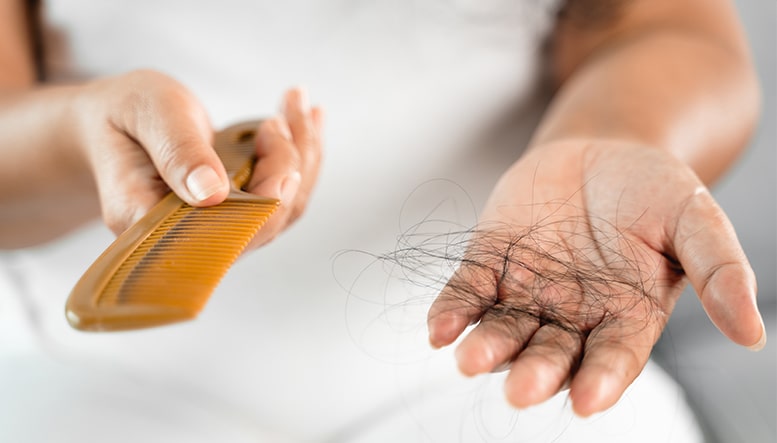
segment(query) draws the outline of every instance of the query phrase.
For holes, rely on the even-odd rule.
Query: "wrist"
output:
[[[56,108],[52,117],[52,122],[50,134],[51,143],[55,148],[55,157],[60,167],[66,170],[74,185],[84,189],[95,190],[92,163],[88,148],[90,142],[89,137],[89,127],[102,124],[101,116],[91,103],[93,99],[90,93],[89,83],[55,87],[56,100],[51,100]]]

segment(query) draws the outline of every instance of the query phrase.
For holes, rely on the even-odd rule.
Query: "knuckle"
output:
[[[294,149],[288,149],[287,154],[286,152],[287,157],[287,161],[291,164],[298,167],[302,165],[303,157],[300,152]]]
[[[103,223],[118,236],[146,214],[169,190],[163,181],[150,179],[147,172],[135,171],[129,171],[122,180],[118,181],[111,180],[112,175],[104,175],[98,178],[98,187]]]
[[[305,148],[303,158],[306,165],[310,168],[316,168],[320,165],[323,155],[323,153],[319,143],[315,141],[314,143]]]
[[[253,249],[261,247],[270,243],[275,240],[278,234],[277,231],[269,234],[255,237],[255,239],[249,247],[249,249]]]
[[[299,132],[295,139],[295,141],[300,151],[305,155],[313,158],[320,155],[320,144],[312,128],[305,127],[305,129]]]
[[[137,69],[127,72],[124,76],[135,81],[143,81],[165,79],[169,79],[170,77],[163,73],[159,71],[145,68],[146,69]]]
[[[149,91],[155,90],[161,85],[167,84],[171,79],[164,74],[156,71],[145,69],[131,71],[119,77],[119,86],[123,88],[127,93],[129,97],[141,97]]]
[[[277,160],[280,164],[282,169],[280,170],[287,170],[287,173],[291,173],[293,171],[304,171],[304,159],[294,148],[284,149],[284,152],[278,152]]]
[[[181,84],[172,77],[162,72],[150,69],[141,69],[132,71],[123,76],[124,80],[131,89],[143,93],[152,93],[148,95],[163,93],[179,93],[185,90]]]
[[[176,168],[180,167],[181,163],[188,160],[187,151],[191,151],[186,148],[189,144],[186,140],[173,139],[167,135],[157,146],[149,146],[145,148],[157,152],[152,152],[152,156],[157,158],[157,167],[161,170],[159,171],[168,173]]]
[[[291,207],[288,213],[288,225],[295,223],[304,213],[306,209],[306,203],[297,203]]]
[[[135,218],[135,210],[125,205],[112,205],[108,206],[104,206],[103,213],[103,220],[105,224],[115,235],[119,235],[127,229],[131,225]]]
[[[149,153],[155,160],[155,165],[159,172],[167,181],[174,180],[179,176],[183,177],[193,164],[207,163],[207,158],[204,152],[202,152],[202,140],[193,135],[179,135],[174,136],[166,136],[155,146],[145,146]]]
[[[117,90],[113,92],[118,97],[120,109],[128,109],[136,113],[143,115],[151,113],[162,103],[173,100],[180,103],[187,104],[192,102],[193,98],[189,91],[175,79],[161,72],[149,69],[140,69],[125,74],[121,76],[115,86]],[[182,105],[183,110],[189,108]]]

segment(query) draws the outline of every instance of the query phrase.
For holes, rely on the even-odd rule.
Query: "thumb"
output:
[[[164,182],[183,200],[192,206],[209,206],[222,202],[229,192],[230,186],[224,166],[212,146],[212,131],[205,111],[196,99],[181,85],[169,77],[164,77],[154,82],[154,91],[145,95],[119,117],[119,126],[145,150]]]
[[[738,241],[733,227],[723,211],[717,204],[706,188],[701,185],[687,202],[680,217],[676,222],[673,239],[677,256],[709,317],[719,330],[734,342],[754,350],[759,350],[764,347],[766,340],[764,325],[756,304],[756,281],[754,273]]]

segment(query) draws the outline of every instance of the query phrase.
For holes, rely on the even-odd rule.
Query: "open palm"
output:
[[[470,324],[478,324],[461,342],[456,354],[461,371],[469,375],[509,368],[505,389],[509,401],[519,408],[545,401],[569,383],[571,403],[578,414],[586,416],[612,406],[642,370],[687,280],[692,283],[708,314],[721,331],[737,343],[755,348],[763,346],[763,325],[755,303],[756,280],[728,219],[690,168],[667,153],[628,142],[575,140],[535,147],[505,173],[493,192],[460,265],[429,311],[430,342],[436,347],[452,344]]]

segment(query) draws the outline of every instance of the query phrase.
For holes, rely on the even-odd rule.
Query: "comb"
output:
[[[223,276],[279,205],[279,200],[259,197],[241,190],[251,176],[255,159],[254,135],[259,121],[250,121],[231,126],[216,134],[214,146],[231,180],[232,189],[223,204],[205,208],[191,207],[171,192],[136,223],[118,237],[91,266],[74,287],[66,304],[66,316],[72,328],[88,331],[116,331],[159,326],[192,319],[200,312]]]

